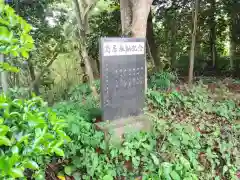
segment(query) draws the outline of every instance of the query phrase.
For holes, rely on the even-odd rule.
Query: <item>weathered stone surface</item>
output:
[[[124,139],[123,135],[128,132],[148,131],[151,131],[152,127],[152,122],[147,115],[140,115],[138,116],[131,117],[119,119],[116,121],[109,121],[98,123],[95,124],[98,130],[104,131],[106,140],[110,140],[112,142],[120,142]]]
[[[146,74],[145,59],[145,38],[102,38],[100,41],[100,58],[101,80],[101,105],[103,113],[103,120],[115,120],[123,118],[127,118],[130,116],[137,116],[142,114],[144,106],[145,100],[145,78]]]

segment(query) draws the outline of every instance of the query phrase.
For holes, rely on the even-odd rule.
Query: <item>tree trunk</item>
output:
[[[132,25],[131,30],[133,38],[134,37],[146,37],[147,23],[148,16],[150,12],[150,10],[153,0],[131,0],[132,6]]]
[[[121,15],[122,31],[124,35],[128,35],[130,33],[125,33],[126,31],[130,31],[132,37],[142,38],[146,38],[147,26],[147,21],[150,11],[153,0],[120,0]],[[147,90],[147,63],[145,60],[145,71],[146,69],[145,76],[145,85],[146,85],[145,89]],[[130,29],[128,30],[128,29],[130,25]]]
[[[147,25],[147,21],[150,11],[153,0],[131,0],[132,4],[132,12],[133,16],[132,17],[132,25],[131,29],[132,37],[141,37],[145,38],[146,37]],[[145,93],[147,90],[147,61],[145,61]]]
[[[97,91],[94,85],[94,77],[91,65],[89,56],[87,51],[86,44],[87,44],[86,37],[86,33],[85,28],[86,24],[83,24],[82,21],[82,15],[80,9],[79,3],[78,0],[73,0],[74,4],[75,7],[74,7],[76,14],[76,16],[78,24],[79,33],[80,37],[79,41],[81,48],[81,52],[78,53],[82,53],[82,57],[83,57],[86,69],[86,72],[89,78],[89,81],[90,87],[92,91],[94,96],[97,96]]]
[[[230,50],[229,48],[230,55],[230,67],[233,71],[234,67],[234,66],[236,58],[236,51],[237,47],[236,40],[236,23],[235,25],[236,19],[236,13],[234,9],[234,4],[235,6],[234,2],[231,7],[230,18]]]
[[[189,84],[191,84],[193,80],[193,75],[194,65],[195,51],[196,35],[197,26],[198,12],[198,4],[200,0],[195,0],[195,4],[193,0],[193,4],[192,8],[194,12],[195,10],[194,16],[193,23],[192,40],[190,54],[189,73],[189,79],[188,77]]]
[[[97,60],[92,59],[94,58],[89,57],[90,60],[93,73],[93,75],[94,79],[100,78],[99,77],[99,71],[98,67]]]
[[[156,71],[162,70],[161,69],[161,64],[159,56],[158,58],[157,46],[155,40],[153,28],[152,15],[151,11],[150,11],[147,22],[147,39],[151,55]]]
[[[200,21],[202,20],[200,18],[198,21],[196,32],[196,37],[195,52],[195,57],[200,57],[201,53],[200,55],[201,51],[201,41],[202,37],[201,28],[200,28],[201,26],[199,22]],[[199,14],[203,13],[200,11],[200,2],[198,2],[198,3]],[[192,19],[194,19],[194,13],[193,11]]]
[[[121,18],[122,34],[123,35],[129,36],[127,35],[129,35],[131,31],[132,17],[132,12],[130,0],[120,0],[120,6]]]
[[[171,26],[170,31],[171,37],[170,50],[170,54],[169,56],[171,60],[171,67],[174,68],[176,67],[176,54],[177,56],[176,51],[176,32],[177,34],[176,29],[176,16],[174,16],[171,20],[171,24],[170,22]]]
[[[31,79],[32,82],[35,82],[36,81],[35,70],[34,72],[34,67],[30,59],[28,61],[28,66]],[[31,91],[33,87],[33,90],[36,95],[40,95],[39,86],[39,84],[37,83],[33,83],[33,85],[30,90]]]
[[[35,76],[34,70],[32,65],[31,64],[30,62],[29,69],[32,80],[32,82],[29,87],[30,91],[33,87],[34,91],[38,90],[36,88],[37,86],[39,90],[39,83],[40,79],[43,75],[46,70],[50,67],[57,58],[58,54],[59,53],[55,53],[51,59],[47,64],[45,67],[43,67],[42,71]],[[31,65],[31,69],[30,67]]]
[[[7,72],[4,70],[2,70],[1,75],[1,82],[3,93],[6,94],[8,90],[8,83]],[[4,63],[4,55],[2,54],[0,54],[0,63]]]
[[[216,6],[216,2],[215,0],[211,0],[211,9],[209,25],[210,27],[210,48],[211,52],[212,66],[215,67],[216,63],[217,52],[216,51],[216,23],[215,16]]]

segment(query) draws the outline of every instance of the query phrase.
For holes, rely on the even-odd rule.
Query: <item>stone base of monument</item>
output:
[[[132,132],[145,131],[150,131],[152,128],[152,122],[147,115],[140,115],[138,116],[134,116],[126,118],[118,119],[113,121],[109,121],[97,123],[95,123],[97,129],[103,131],[105,135],[106,140],[112,142],[122,142],[123,138],[124,139],[123,135],[128,132]]]

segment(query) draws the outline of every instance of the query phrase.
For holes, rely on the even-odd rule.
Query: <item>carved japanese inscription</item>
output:
[[[103,112],[103,120],[113,120],[127,117],[140,115],[143,111],[145,99],[144,97],[145,93],[145,39],[139,38],[102,38],[100,41],[100,53],[101,75],[101,104]]]

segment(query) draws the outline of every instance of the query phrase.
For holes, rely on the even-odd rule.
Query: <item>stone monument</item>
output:
[[[146,68],[146,44],[144,38],[100,38],[100,72],[101,76],[100,80],[101,88],[101,97],[102,119],[109,122],[102,128],[106,130],[110,129],[114,130],[117,136],[121,136],[127,128],[131,129],[134,127],[135,130],[149,129],[148,127],[149,122],[146,121],[146,118],[143,114],[143,110],[145,102]]]

